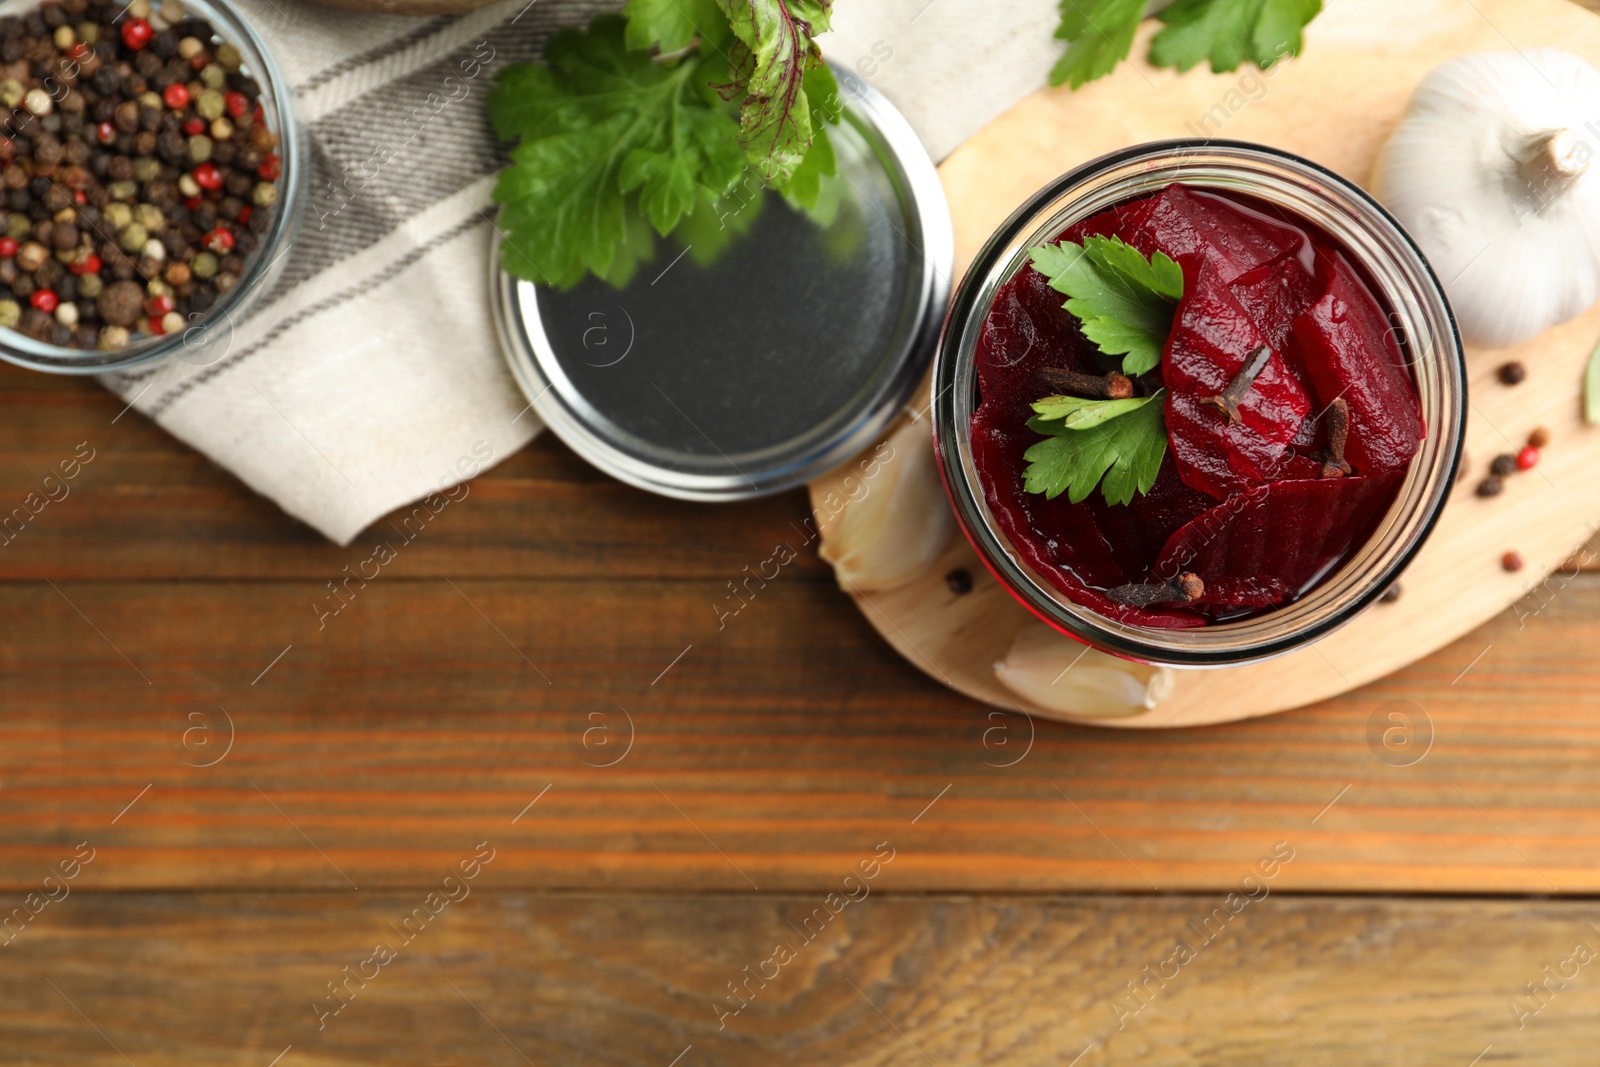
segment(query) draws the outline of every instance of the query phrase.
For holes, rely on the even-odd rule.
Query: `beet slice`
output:
[[[1164,462],[1149,494],[1136,494],[1128,505],[1109,505],[1099,491],[1091,495],[1080,505],[1094,515],[1095,522],[1120,564],[1125,582],[1140,583],[1149,580],[1152,565],[1173,533],[1214,506],[1216,502],[1213,497],[1184,483],[1172,463]]]
[[[1331,567],[1370,536],[1403,476],[1399,471],[1358,477],[1283,481],[1261,486],[1226,500],[1172,534],[1154,570],[1160,577],[1192,570],[1205,582],[1206,594],[1195,604],[1222,608],[1265,607],[1296,597],[1324,578]]]
[[[1316,263],[1325,280],[1323,295],[1293,323],[1292,338],[1299,350],[1322,408],[1341,395],[1349,405],[1351,425],[1346,446],[1346,458],[1360,474],[1399,469],[1409,463],[1425,433],[1417,395],[1407,366],[1388,323],[1371,293],[1340,252],[1319,249]]]
[[[1126,216],[1131,221],[1123,238],[1145,253],[1156,247],[1175,259],[1194,258],[1216,272],[1224,284],[1230,284],[1252,270],[1302,252],[1310,246],[1304,230],[1272,220],[1229,199],[1175,185],[1168,186],[1148,201],[1150,207],[1140,217]]]
[[[1180,304],[1163,359],[1163,378],[1169,390],[1166,415],[1172,457],[1185,483],[1219,498],[1279,479],[1293,454],[1290,447],[1312,406],[1305,388],[1275,350],[1240,405],[1237,423],[1202,400],[1220,395],[1258,347],[1272,347],[1217,272],[1201,268]]]
[[[1264,334],[1274,350],[1287,355],[1293,323],[1322,295],[1322,288],[1312,273],[1297,258],[1286,258],[1246,272],[1231,283],[1230,288],[1249,318]]]

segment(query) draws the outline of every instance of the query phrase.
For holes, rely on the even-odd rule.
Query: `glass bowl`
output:
[[[267,125],[278,137],[281,166],[271,224],[260,236],[237,283],[184,331],[138,339],[114,350],[64,348],[29,337],[16,330],[0,328],[0,359],[34,370],[64,374],[95,374],[126,370],[177,355],[200,366],[214,361],[227,348],[229,326],[240,321],[281,272],[304,201],[309,162],[295,116],[293,91],[264,40],[241,11],[222,0],[180,0],[184,12],[210,21],[220,40],[233,45],[242,55],[241,71],[261,84],[260,102]],[[5,0],[0,3],[0,15],[15,16],[38,8],[37,0]]]
[[[1116,656],[1173,666],[1212,667],[1263,660],[1311,643],[1347,622],[1383,594],[1419,550],[1437,520],[1453,485],[1465,427],[1466,371],[1459,335],[1443,289],[1418,247],[1389,213],[1356,185],[1312,162],[1266,146],[1239,142],[1176,140],[1135,146],[1094,160],[1060,177],[1023,204],[984,245],[956,292],[935,359],[933,393],[935,441],[943,480],[956,517],[980,558],[1002,586],[1037,617],[1061,632]],[[1023,563],[990,511],[972,454],[969,426],[979,401],[975,356],[979,331],[1000,287],[1029,264],[1028,248],[1052,239],[1066,227],[1127,200],[1156,192],[1172,182],[1246,195],[1300,217],[1342,244],[1384,304],[1418,390],[1426,433],[1392,505],[1369,540],[1302,598],[1261,615],[1189,629],[1163,629],[1118,622],[1075,603]]]

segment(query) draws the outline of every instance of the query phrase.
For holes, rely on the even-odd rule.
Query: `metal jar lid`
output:
[[[949,292],[954,240],[946,202],[934,166],[906,121],[883,96],[854,76],[839,70],[844,119],[828,129],[838,159],[840,210],[828,226],[791,208],[777,194],[761,191],[743,232],[711,256],[670,237],[621,289],[589,276],[567,292],[522,281],[499,269],[498,241],[490,263],[496,325],[508,363],[537,414],[573,450],[620,481],[667,496],[698,500],[734,500],[782,491],[822,474],[861,450],[886,428],[920,381],[935,347]]]

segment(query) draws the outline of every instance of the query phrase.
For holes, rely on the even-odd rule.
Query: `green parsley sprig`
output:
[[[1298,55],[1303,43],[1303,28],[1321,12],[1322,0],[1177,0],[1157,15],[1165,25],[1151,40],[1149,59],[1153,65],[1185,71],[1207,59],[1215,73],[1235,70],[1245,60],[1265,70],[1284,57]],[[1137,27],[1146,14],[1146,0],[1060,0],[1061,19],[1055,35],[1070,45],[1050,74],[1051,85],[1070,84],[1073,89],[1109,73],[1130,53]]]
[[[1108,504],[1127,505],[1137,493],[1149,493],[1156,479],[1167,448],[1163,389],[1148,397],[1118,400],[1084,400],[1068,397],[1048,397],[1032,405],[1038,414],[1027,425],[1047,438],[1031,446],[1023,456],[1030,462],[1024,473],[1024,488],[1031,493],[1043,493],[1051,500],[1065,491],[1071,503],[1080,503],[1099,485]],[[1063,418],[1049,417],[1050,412],[1067,407],[1070,401],[1078,402]]]
[[[488,103],[489,117],[501,138],[517,142],[493,194],[501,205],[502,263],[518,277],[566,288],[591,272],[620,286],[654,250],[655,235],[666,236],[691,217],[716,219],[721,232],[729,198],[742,183],[779,190],[799,209],[816,209],[837,164],[824,130],[841,112],[838,88],[813,38],[828,28],[830,0],[629,0],[622,14],[597,17],[586,30],[565,30],[550,39],[543,64],[518,64],[503,70]]]
[[[1088,236],[1081,245],[1067,242],[1030,249],[1032,266],[1047,277],[1052,288],[1070,297],[1064,307],[1081,321],[1082,333],[1106,354],[1122,356],[1122,371],[1133,378],[1159,366],[1162,350],[1171,331],[1174,311],[1183,291],[1183,275],[1178,263],[1157,250],[1149,259],[1117,237]]]
[[[1108,504],[1126,505],[1153,487],[1167,450],[1164,388],[1149,396],[1120,399],[1093,399],[1071,396],[1047,396],[1034,403],[1029,428],[1047,437],[1027,449],[1024,489],[1053,499],[1065,491],[1073,504],[1086,499],[1098,484]],[[1158,251],[1148,258],[1116,237],[1089,236],[1080,244],[1066,241],[1029,249],[1033,268],[1049,279],[1052,288],[1069,296],[1064,308],[1079,319],[1084,336],[1108,355],[1120,356],[1123,372],[1133,378],[1158,368],[1183,289],[1183,273],[1177,263]]]

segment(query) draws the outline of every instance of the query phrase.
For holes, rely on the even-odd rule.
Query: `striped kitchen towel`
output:
[[[500,67],[536,57],[550,33],[621,5],[619,0],[513,0],[464,15],[423,19],[347,12],[294,0],[234,0],[271,47],[295,93],[311,151],[309,201],[278,281],[244,320],[210,330],[207,343],[163,364],[102,378],[124,400],[334,541],[345,545],[382,514],[470,477],[513,453],[539,432],[539,423],[504,366],[491,320],[487,266],[494,233],[490,195],[503,155],[485,116],[485,100]],[[837,0],[836,32],[821,39],[835,64],[878,85],[904,109],[937,158],[1042,81],[1060,45],[1051,43],[1054,0]]]

